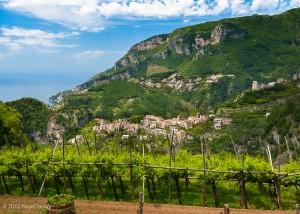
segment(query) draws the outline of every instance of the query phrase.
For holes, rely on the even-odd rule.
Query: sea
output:
[[[3,102],[11,101],[26,97],[30,97],[35,98],[49,105],[49,97],[61,91],[71,89],[89,79],[92,76],[82,75],[59,74],[37,75],[0,75],[0,100]]]

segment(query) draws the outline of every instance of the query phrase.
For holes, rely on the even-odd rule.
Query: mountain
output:
[[[263,15],[255,15],[247,17],[228,19],[196,25],[176,30],[170,34],[160,35],[152,37],[133,46],[126,55],[116,62],[114,67],[91,78],[91,79],[71,90],[62,92],[50,98],[51,103],[58,104],[63,102],[63,98],[70,94],[77,94],[94,86],[98,86],[114,80],[126,80],[133,79],[137,81],[148,79],[159,81],[173,73],[180,75],[180,78],[187,81],[191,79],[201,78],[204,79],[214,74],[235,75],[231,87],[226,89],[233,92],[243,90],[249,88],[253,80],[265,82],[279,78],[291,78],[291,75],[299,70],[299,57],[300,31],[299,27],[300,15],[300,9],[298,8],[273,16]]]
[[[59,121],[72,128],[71,134],[94,118],[99,117],[110,121],[122,118],[126,118],[132,121],[139,121],[145,114],[152,114],[166,118],[176,117],[178,115],[185,117],[196,114],[196,112],[206,112],[227,102],[232,102],[243,95],[245,91],[250,90],[254,81],[256,86],[292,81],[293,75],[300,72],[300,9],[296,8],[274,16],[259,15],[221,20],[178,29],[169,34],[154,36],[131,47],[127,54],[115,63],[114,67],[99,74],[73,89],[62,92],[50,98],[51,102],[57,106],[56,111],[59,116]]]

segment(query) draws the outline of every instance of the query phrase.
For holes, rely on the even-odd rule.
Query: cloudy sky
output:
[[[151,36],[162,33],[168,33],[177,28],[217,19],[255,14],[274,14],[300,6],[300,0],[179,0],[0,0],[0,75],[11,74],[49,74],[68,73],[91,76],[113,66],[115,61],[124,55],[132,45]]]

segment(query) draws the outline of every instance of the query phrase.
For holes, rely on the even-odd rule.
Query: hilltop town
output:
[[[110,123],[106,123],[104,119],[96,118],[95,121],[96,125],[93,126],[93,131],[98,132],[104,131],[105,132],[110,133],[123,131],[122,139],[126,139],[131,135],[137,135],[140,129],[145,131],[143,132],[151,135],[167,137],[168,136],[173,136],[173,138],[179,141],[191,140],[195,137],[191,134],[187,134],[187,130],[191,129],[195,125],[202,123],[210,118],[212,118],[213,125],[215,129],[221,129],[223,125],[228,125],[232,123],[232,118],[222,118],[218,117],[214,114],[204,115],[199,113],[195,116],[191,116],[186,119],[182,119],[179,115],[177,118],[165,119],[161,117],[153,115],[147,115],[141,120],[139,124],[135,123],[131,123],[124,119],[120,119],[114,122]],[[147,134],[146,136],[140,136],[140,139],[147,138]]]

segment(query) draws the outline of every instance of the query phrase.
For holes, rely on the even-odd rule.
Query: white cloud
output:
[[[277,8],[278,6],[279,0],[253,0],[251,7],[251,8],[253,11],[262,10],[271,10],[271,11]]]
[[[104,27],[110,24],[109,18],[119,17],[126,18],[138,17],[141,18],[162,18],[186,16],[216,15],[229,8],[229,0],[214,0],[214,4],[206,3],[206,0],[5,0],[4,8],[31,15],[51,22],[58,23],[73,29],[85,31],[98,32],[104,29]]]
[[[245,14],[249,12],[249,4],[245,3],[245,0],[232,0],[231,3],[231,9],[233,14]]]
[[[103,30],[103,26],[107,22],[102,19],[99,19],[99,15],[97,9],[100,0],[6,0],[4,7],[7,9],[16,11],[31,15],[45,20],[63,25],[73,29],[86,31],[90,31],[97,32]]]
[[[69,38],[80,35],[78,32],[64,33],[51,33],[43,31],[39,29],[27,29],[16,27],[15,26],[11,28],[5,27],[1,27],[0,30],[2,37],[0,37],[0,47],[4,48],[5,55],[10,55],[17,52],[24,50],[29,47],[35,49],[40,52],[49,53],[53,53],[58,51],[57,48],[70,48],[78,45],[71,45],[63,44],[57,41],[60,40]]]
[[[88,51],[79,52],[72,55],[72,57],[78,60],[94,59],[99,57],[103,55],[108,52],[101,50],[86,50]]]
[[[45,39],[62,39],[75,36],[80,35],[78,32],[66,33],[60,33],[54,34],[56,33],[50,33],[43,31],[39,29],[27,29],[16,27],[15,26],[11,28],[4,27],[0,28],[1,32],[2,30],[2,35],[9,37],[11,36],[20,37],[30,38]]]
[[[208,11],[208,14],[211,15],[218,15],[222,13],[224,11],[230,7],[229,1],[227,0],[216,0],[214,1],[209,5],[210,7]]]
[[[98,6],[98,10],[100,15],[106,17],[111,17],[121,15],[125,16],[146,17],[162,18],[182,16],[189,16],[201,11],[201,13],[206,11],[198,10],[205,4],[204,0],[200,0],[196,1],[192,0],[150,0],[146,1],[142,0],[137,0],[135,1],[126,1],[118,2],[114,1],[110,2],[104,2]]]
[[[76,30],[95,32],[99,32],[112,23],[109,19],[114,18],[132,19],[130,18],[151,18],[188,17],[194,16],[217,15],[227,12],[234,14],[248,14],[259,11],[263,11],[275,12],[281,10],[280,8],[284,7],[288,8],[300,6],[300,0],[214,0],[4,0],[4,8],[34,16],[45,20],[63,25]]]
[[[19,39],[13,40],[17,43],[22,45],[33,46],[40,46],[48,48],[55,48],[64,47],[68,48],[72,47],[76,47],[78,45],[70,45],[60,44],[55,42],[51,40],[46,39],[28,38],[22,38],[24,39]]]
[[[291,0],[291,3],[290,3],[292,7],[300,7],[300,0]]]
[[[0,45],[4,46],[5,47],[10,51],[8,52],[16,52],[22,50],[22,46],[20,44],[13,41],[10,38],[6,37],[0,37]]]

